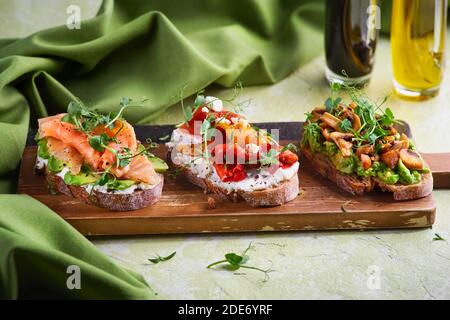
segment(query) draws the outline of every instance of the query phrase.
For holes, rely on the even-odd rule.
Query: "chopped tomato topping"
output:
[[[228,144],[220,144],[213,147],[211,153],[214,157],[216,163],[236,164],[255,165],[259,162],[261,155],[266,153],[270,151],[273,146],[269,143],[259,146],[259,152],[254,153],[248,148],[244,148],[236,143],[232,144],[230,143]],[[294,163],[298,160],[297,155],[289,151],[282,152],[283,158],[280,162],[286,163],[287,167]]]
[[[232,122],[231,119],[235,118],[239,119],[243,117],[231,111],[225,111],[215,112],[208,108],[208,112],[204,112],[205,104],[197,108],[193,114],[192,117],[183,127],[188,130],[192,134],[200,134],[200,129],[201,125],[206,118],[210,116],[217,120],[222,121],[220,125],[218,123],[216,126],[218,130],[222,131],[223,136],[225,136],[225,129],[229,126],[223,125],[225,119],[231,126]]]
[[[214,117],[217,119],[223,118],[227,119],[231,121],[231,118],[238,118],[238,119],[242,118],[242,116],[236,113],[229,111],[222,111],[218,112],[213,112]]]
[[[291,166],[296,162],[298,161],[298,156],[294,153],[289,150],[284,150],[279,156],[279,160],[283,169]]]
[[[214,127],[222,133],[222,137],[225,137],[225,143],[214,136],[208,142],[208,147],[214,160],[214,165],[222,181],[240,181],[246,177],[246,173],[245,169],[256,168],[260,166],[260,159],[266,155],[274,147],[267,137],[248,125],[244,118],[238,114],[228,111],[215,112],[211,109],[200,106],[195,111],[190,121],[182,126],[192,134],[199,134],[202,123],[205,119],[209,119],[212,127]],[[288,168],[298,161],[298,156],[292,152],[287,150],[276,156],[280,162],[275,167]],[[276,150],[281,149],[275,146]]]
[[[214,166],[216,170],[217,173],[222,181],[227,182],[237,182],[242,180],[246,178],[247,174],[243,165],[239,164],[229,165],[223,164],[219,164],[215,163]]]
[[[193,114],[192,118],[191,118],[187,124],[186,129],[192,134],[196,134],[194,133],[200,134],[200,129],[201,125],[203,122],[207,117],[209,113],[210,112],[203,112],[203,108],[199,107]]]

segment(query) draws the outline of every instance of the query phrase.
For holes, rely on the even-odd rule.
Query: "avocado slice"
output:
[[[42,139],[37,141],[38,149],[38,156],[44,159],[48,159],[50,158],[50,154],[49,154],[47,146],[47,142],[46,139]]]
[[[69,172],[64,175],[64,182],[68,185],[80,186],[94,183],[98,180],[98,176],[93,174],[87,173],[81,173],[77,175],[74,175]],[[135,181],[129,180],[116,180],[107,184],[108,189],[115,190],[122,190],[126,189],[135,184]]]
[[[48,160],[47,167],[50,172],[58,173],[58,172],[62,171],[66,164],[52,156],[50,156]]]
[[[155,171],[159,173],[163,173],[167,171],[169,168],[166,162],[152,154],[147,154],[147,157],[152,164],[154,168]],[[138,152],[142,152],[146,149],[145,148],[141,143],[138,147]]]
[[[341,152],[337,152],[335,155],[330,158],[333,164],[336,168],[339,171],[346,174],[351,174],[354,172],[355,164],[354,157],[352,156],[348,157],[344,157]]]
[[[110,183],[107,185],[108,189],[117,190],[124,190],[130,187],[135,184],[135,181],[131,180],[115,180],[114,182]]]
[[[400,159],[397,165],[397,169],[399,177],[399,180],[401,183],[409,185],[410,184],[415,184],[421,181],[421,175],[415,170],[410,171],[403,163],[401,159]]]
[[[79,186],[94,183],[99,178],[96,176],[91,174],[85,173],[81,173],[77,175],[74,175],[69,172],[67,172],[64,177],[64,182],[68,185],[72,185]]]
[[[152,164],[156,172],[161,173],[163,173],[167,171],[169,167],[165,161],[157,157],[153,156],[152,157],[148,157],[148,158]]]

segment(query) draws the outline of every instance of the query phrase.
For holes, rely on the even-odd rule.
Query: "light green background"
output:
[[[299,299],[349,299],[360,298],[399,299],[403,298],[420,299],[450,298],[450,191],[434,191],[437,207],[437,218],[434,228],[419,230],[299,232],[254,234],[155,236],[100,238],[93,239],[94,244],[119,263],[143,274],[148,282],[161,298],[198,299]],[[303,119],[306,111],[323,102],[329,92],[323,77],[324,59],[321,55],[279,83],[271,86],[245,88],[242,99],[252,98],[252,104],[245,111],[251,121],[298,121]],[[397,117],[410,123],[419,148],[425,152],[450,152],[450,74],[447,70],[440,96],[429,101],[418,103],[401,101],[393,97],[388,101]],[[23,37],[43,28],[64,24],[67,18],[66,9],[69,4],[80,5],[83,20],[92,17],[101,3],[96,0],[31,1],[21,0],[0,0],[0,38]],[[249,264],[262,267],[273,267],[269,282],[262,283],[263,274],[245,271],[242,275],[224,271],[212,271],[205,268],[208,263],[221,259],[224,253],[232,251],[241,252],[253,241]],[[372,81],[367,90],[370,96],[378,100],[392,92],[392,73],[389,40],[382,39],[377,49],[377,60]],[[178,107],[173,107],[153,123],[175,123],[183,118]],[[162,255],[177,251],[176,257],[167,262],[156,265],[147,264],[145,259],[157,252]],[[370,270],[380,270],[380,289],[368,285]],[[216,89],[207,93],[227,97],[228,91]],[[437,232],[449,241],[431,241]]]

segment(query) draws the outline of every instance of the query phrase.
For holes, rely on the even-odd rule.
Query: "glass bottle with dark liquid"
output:
[[[362,86],[368,83],[373,67],[375,50],[377,42],[379,22],[379,8],[376,0],[327,0],[326,11],[325,40],[326,61],[327,65],[326,72],[326,76],[329,82],[334,82],[347,84],[351,85]]]

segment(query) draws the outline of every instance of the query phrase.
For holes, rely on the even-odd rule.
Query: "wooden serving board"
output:
[[[32,145],[33,132],[29,132],[29,143],[24,152],[21,167],[18,192],[30,195],[48,206],[85,235],[126,235],[149,234],[186,233],[233,232],[345,229],[402,228],[428,227],[434,223],[436,207],[432,195],[422,199],[398,202],[393,200],[392,195],[376,191],[361,197],[352,196],[340,190],[327,180],[321,177],[310,168],[307,160],[301,158],[301,169],[299,173],[301,192],[295,200],[283,206],[267,208],[253,208],[244,202],[234,203],[222,202],[214,209],[209,209],[207,201],[208,197],[201,189],[186,182],[180,178],[176,179],[166,176],[162,198],[157,204],[137,211],[121,212],[113,212],[93,206],[87,205],[64,195],[50,195],[46,189],[44,177],[35,175],[33,170],[36,156],[36,146]],[[426,154],[425,157],[435,175],[436,187],[450,187],[450,154]],[[263,129],[279,128],[282,143],[298,142],[302,124],[297,122],[279,123],[259,124]],[[149,137],[155,140],[172,132],[173,126],[137,126],[136,130],[138,138],[142,141]],[[167,150],[162,144],[154,153],[164,158]]]

